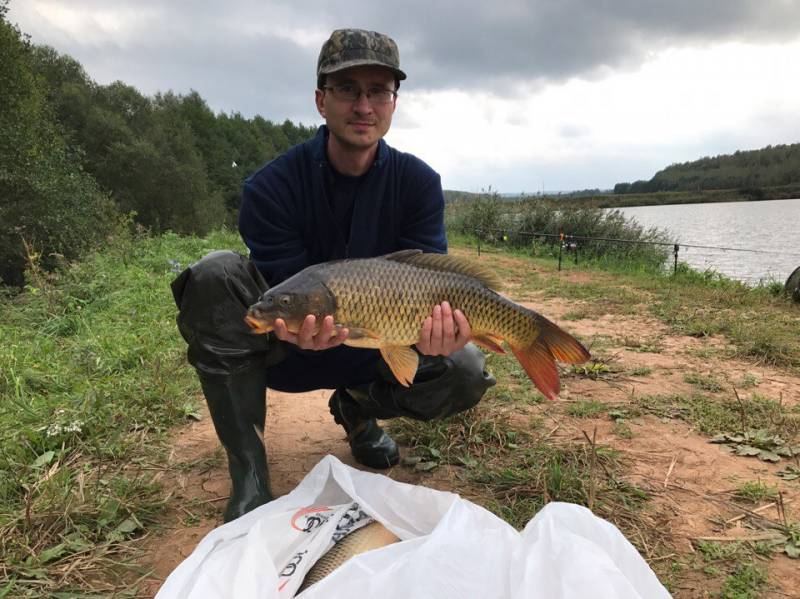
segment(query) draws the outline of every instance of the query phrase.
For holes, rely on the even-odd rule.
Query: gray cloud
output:
[[[90,50],[72,53],[86,66],[90,62],[95,66],[88,68],[90,74],[103,81],[121,79],[148,93],[170,89],[183,93],[195,88],[216,110],[237,111],[249,116],[259,113],[277,120],[288,118],[310,121],[318,118],[313,109],[314,70],[309,68],[301,69],[296,66],[306,64],[313,58],[297,46],[287,45],[284,41],[271,36],[252,37],[226,41],[224,54],[215,44],[184,45],[178,48],[161,40],[150,44],[138,43],[123,48],[112,43],[105,43]],[[269,59],[280,55],[281,60]]]
[[[648,53],[668,45],[699,44],[728,40],[775,42],[800,35],[800,9],[795,2],[771,0],[755,3],[749,0],[605,0],[515,0],[499,3],[481,2],[413,0],[400,3],[363,3],[351,13],[360,15],[368,25],[389,33],[399,41],[402,57],[416,85],[433,89],[452,86],[489,88],[512,85],[515,81],[560,80],[574,76],[592,77],[607,68],[631,68],[641,63]]]
[[[570,124],[566,124],[559,128],[559,133],[561,137],[574,139],[582,137],[590,133],[590,129],[586,126]]]
[[[324,0],[306,2],[234,0],[223,4],[212,0],[166,3],[154,0],[122,1],[112,5],[104,0],[49,0],[37,3],[12,0],[10,17],[39,42],[49,43],[81,60],[90,74],[103,82],[119,78],[148,92],[170,89],[180,92],[197,89],[215,109],[317,122],[312,99],[316,54],[330,29],[347,26],[381,30],[393,36],[399,42],[402,64],[410,75],[406,87],[431,90],[453,88],[490,90],[501,96],[519,94],[516,84],[557,81],[576,76],[592,78],[610,70],[636,67],[652,52],[669,45],[704,44],[722,40],[777,41],[800,35],[800,10],[795,3],[782,0],[674,0],[668,3],[655,0],[516,0],[500,3],[446,0],[440,1],[377,2],[361,0],[348,4],[347,20],[342,20],[340,4]],[[43,26],[41,13],[49,6],[62,6],[86,15],[127,10],[147,16],[119,41],[111,34],[97,42],[97,34],[67,37]],[[293,30],[301,30],[305,39],[290,40]]]
[[[49,44],[79,60],[93,78],[104,84],[119,79],[149,94],[170,90],[181,93],[196,89],[215,110],[234,111],[250,116],[258,113],[276,120],[290,118],[308,123],[319,121],[313,102],[317,49],[311,49],[286,38],[286,27],[300,27],[300,15],[285,11],[279,6],[273,9],[249,0],[226,6],[210,2],[191,2],[191,10],[176,4],[165,5],[149,0],[137,2],[119,2],[109,9],[109,3],[98,0],[54,1],[24,4],[18,0],[12,1],[9,20],[17,22],[23,32],[30,33],[34,42]],[[71,27],[52,27],[45,16],[46,8],[62,5],[79,14],[90,15],[81,26],[87,30],[85,35],[76,34]],[[104,15],[121,15],[122,31],[117,35],[103,32],[103,18],[90,16],[96,11]],[[125,23],[125,10],[134,8],[143,15],[133,23]]]
[[[402,66],[410,76],[402,88],[415,91],[455,89],[483,91],[503,98],[535,93],[545,85],[577,77],[595,79],[619,70],[633,70],[665,47],[704,46],[727,41],[779,43],[800,37],[800,6],[793,0],[561,0],[512,0],[499,3],[469,0],[412,0],[401,2],[356,0],[348,4],[344,18],[341,3],[330,0],[229,0],[226,4],[215,0],[172,1],[148,0],[11,0],[9,18],[38,43],[47,43],[79,60],[94,79],[103,84],[120,79],[147,94],[170,90],[183,94],[195,88],[215,110],[314,124],[321,121],[313,102],[317,51],[332,29],[343,27],[374,29],[390,34],[400,45]],[[514,164],[507,167],[464,165],[450,173],[445,185],[479,189],[491,184],[507,191],[536,191],[543,181],[547,189],[608,187],[619,181],[647,178],[669,163],[797,138],[800,132],[792,107],[752,117],[759,122],[738,123],[737,131],[668,148],[653,140],[619,157],[605,153],[566,163]],[[567,124],[560,129],[561,138],[579,140],[592,134],[583,125]],[[414,116],[400,109],[394,127],[419,128]],[[507,117],[523,126],[529,117],[521,114]]]

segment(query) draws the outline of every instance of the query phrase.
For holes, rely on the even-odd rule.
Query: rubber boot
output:
[[[347,390],[337,389],[329,399],[329,407],[336,423],[342,425],[347,435],[352,454],[358,463],[374,469],[384,469],[389,468],[397,464],[400,458],[397,444],[377,423],[376,419],[365,413],[363,408],[351,397]]]
[[[217,434],[227,453],[229,471],[232,484],[231,494],[224,515],[224,521],[228,522],[273,499],[270,489],[266,452],[263,437],[266,413],[266,375],[263,367],[257,366],[227,374],[211,374],[198,370],[199,377]]]

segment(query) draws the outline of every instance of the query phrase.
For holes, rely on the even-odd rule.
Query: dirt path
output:
[[[662,323],[644,316],[605,315],[600,318],[568,321],[561,318],[577,305],[543,299],[536,308],[585,340],[603,340],[601,349],[592,350],[623,375],[593,379],[566,375],[561,398],[556,403],[533,406],[557,428],[556,436],[579,440],[596,432],[598,443],[616,448],[628,459],[631,479],[650,493],[652,508],[667,527],[677,556],[695,553],[694,542],[703,537],[751,537],[757,532],[744,527],[745,519],[734,519],[742,513],[731,500],[732,494],[744,482],[761,481],[780,490],[790,522],[800,520],[800,481],[783,481],[775,473],[788,465],[786,459],[775,465],[731,454],[682,421],[646,414],[629,420],[631,436],[621,436],[614,431],[614,423],[605,413],[593,418],[568,417],[566,408],[580,400],[592,400],[615,406],[629,405],[632,398],[650,394],[689,395],[696,390],[686,380],[686,373],[715,377],[729,387],[749,378],[750,385],[739,392],[744,399],[754,393],[794,406],[800,404],[800,378],[773,368],[720,357],[726,341],[716,338],[697,338],[672,335]],[[168,573],[189,554],[204,535],[219,523],[229,487],[224,458],[207,412],[202,419],[178,431],[164,480],[179,498],[180,510],[165,517],[165,529],[146,541],[145,550],[154,573],[145,592],[152,596]],[[335,424],[327,409],[328,391],[294,395],[269,392],[266,434],[273,490],[278,496],[290,491],[323,456],[329,453],[354,466],[341,428]],[[769,589],[764,597],[800,597],[800,562],[779,554],[766,561],[769,573]],[[385,473],[393,478],[453,491],[452,482],[439,474],[432,478],[400,466]],[[702,577],[682,576],[674,595],[688,598],[714,596]],[[777,520],[777,507],[766,507],[760,515]],[[646,376],[628,376],[635,369],[648,372]]]

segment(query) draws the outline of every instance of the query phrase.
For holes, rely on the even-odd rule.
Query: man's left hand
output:
[[[432,314],[424,321],[416,347],[423,355],[440,355],[447,356],[463,348],[469,341],[471,337],[471,329],[469,323],[463,313],[459,309],[453,310],[447,301],[434,307]]]

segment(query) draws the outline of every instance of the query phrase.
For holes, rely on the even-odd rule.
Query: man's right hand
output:
[[[324,317],[321,326],[317,329],[316,316],[309,314],[304,320],[298,333],[293,333],[289,331],[283,319],[276,319],[274,329],[275,336],[280,340],[292,343],[305,350],[324,350],[341,345],[347,338],[349,331],[345,328],[336,329],[333,317],[329,315]]]

